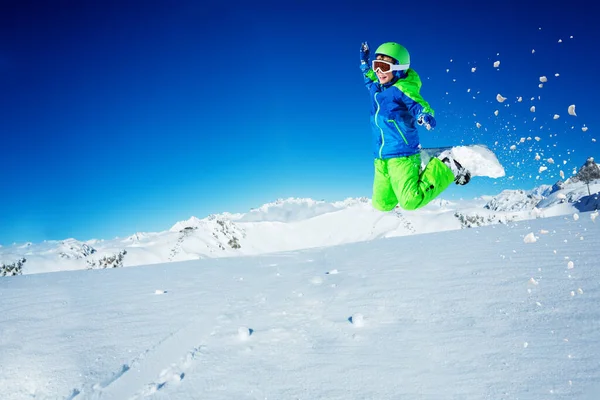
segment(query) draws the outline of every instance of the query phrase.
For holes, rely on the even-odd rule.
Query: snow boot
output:
[[[461,165],[453,156],[451,150],[445,150],[437,157],[445,164],[451,169],[455,177],[455,183],[458,185],[466,185],[470,180],[471,176],[470,172]]]

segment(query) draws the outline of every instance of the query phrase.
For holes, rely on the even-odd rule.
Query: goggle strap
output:
[[[399,71],[408,70],[410,66],[409,64],[403,64],[399,65],[394,65],[392,66],[392,70]]]

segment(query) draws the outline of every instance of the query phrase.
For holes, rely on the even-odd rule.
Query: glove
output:
[[[361,43],[360,53],[361,65],[361,69],[365,70],[369,68],[370,54],[370,50],[367,42],[362,42],[364,43]]]
[[[430,114],[426,113],[422,114],[418,117],[417,122],[420,125],[424,125],[429,129],[435,128],[436,124],[436,121],[434,117]]]

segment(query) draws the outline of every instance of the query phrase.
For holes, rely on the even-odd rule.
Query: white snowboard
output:
[[[437,157],[442,151],[451,149],[452,155],[462,166],[470,172],[471,176],[483,176],[493,178],[498,178],[505,175],[504,169],[494,152],[484,145],[478,144],[476,145],[453,146],[432,148],[421,148],[421,160],[423,168],[427,164],[432,157]]]

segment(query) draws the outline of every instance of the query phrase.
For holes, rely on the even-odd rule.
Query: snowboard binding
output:
[[[440,154],[442,162],[448,166],[452,171],[455,177],[454,182],[458,185],[466,185],[470,180],[471,176],[470,172],[461,165],[457,160],[453,158],[450,151]]]

